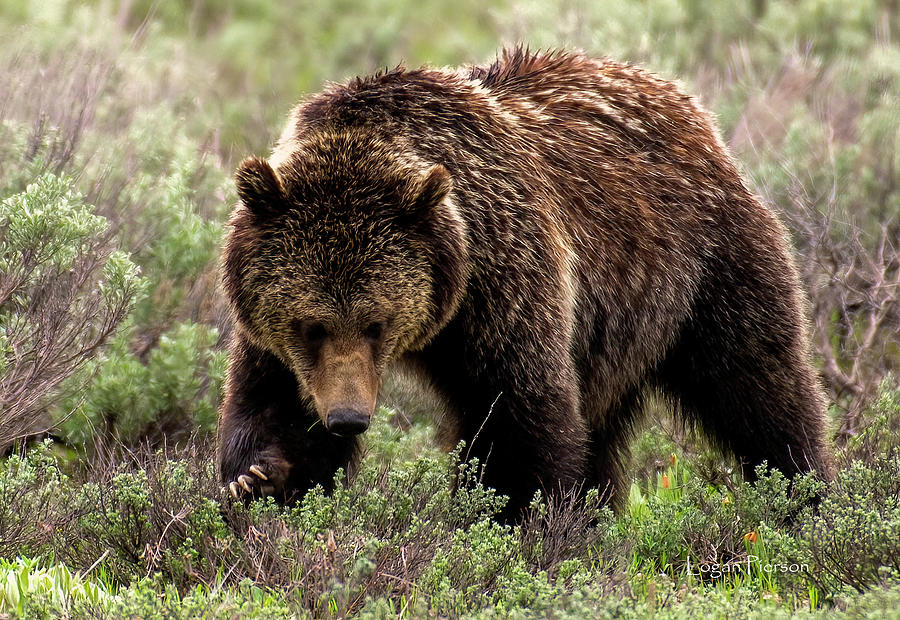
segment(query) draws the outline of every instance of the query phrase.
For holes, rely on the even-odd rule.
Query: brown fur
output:
[[[814,469],[828,477],[832,469],[824,438],[823,396],[810,361],[804,300],[782,225],[744,186],[707,113],[673,84],[638,68],[572,53],[531,53],[515,48],[487,68],[395,70],[328,89],[298,105],[270,161],[248,159],[236,174],[242,205],[234,212],[224,257],[224,283],[238,320],[225,403],[220,416],[220,469],[225,482],[234,480],[256,462],[274,472],[276,493],[290,494],[330,480],[337,466],[352,466],[357,440],[332,435],[324,429],[329,404],[319,394],[371,386],[390,362],[401,362],[433,383],[454,412],[453,426],[485,465],[485,481],[511,497],[509,514],[515,514],[539,487],[550,491],[583,483],[622,490],[620,459],[647,392],[659,391],[722,446],[751,466],[764,460],[788,474]],[[366,357],[355,372],[304,344],[302,329],[310,320],[326,325],[328,347]],[[365,336],[373,321],[384,327],[375,343]],[[374,407],[365,394],[354,407]]]

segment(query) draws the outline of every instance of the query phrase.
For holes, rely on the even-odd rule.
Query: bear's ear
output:
[[[438,164],[432,167],[417,181],[412,184],[409,193],[409,210],[416,215],[423,215],[429,212],[445,198],[452,188],[452,178],[448,170],[443,166]]]
[[[249,157],[242,162],[235,173],[235,182],[238,195],[245,207],[253,213],[260,216],[272,215],[283,210],[283,203],[285,196],[282,186],[270,164],[266,160],[255,157]]]

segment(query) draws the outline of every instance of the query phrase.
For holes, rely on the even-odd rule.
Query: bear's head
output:
[[[467,276],[466,226],[452,200],[452,178],[444,165],[424,163],[389,138],[355,129],[320,131],[295,143],[289,155],[274,165],[257,157],[245,160],[234,175],[241,204],[234,212],[223,258],[223,285],[235,313],[239,328],[253,344],[275,354],[297,377],[302,397],[311,399],[322,422],[333,434],[348,435],[364,432],[373,413],[382,372],[389,361],[404,352],[423,347],[452,318],[461,300]]]

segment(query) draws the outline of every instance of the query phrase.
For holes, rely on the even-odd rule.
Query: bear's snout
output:
[[[379,383],[379,375],[375,368],[371,345],[363,339],[352,340],[326,339],[319,348],[315,368],[306,376],[305,387],[315,403],[315,412],[328,431],[335,435],[352,436],[362,433],[367,429],[375,409]]]
[[[347,408],[341,408],[330,411],[327,415],[326,425],[329,432],[342,436],[351,436],[359,434],[365,431],[369,425],[369,416],[362,412]]]

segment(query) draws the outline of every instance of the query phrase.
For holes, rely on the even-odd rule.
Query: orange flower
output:
[[[746,534],[745,533],[744,540],[745,540],[751,543],[755,543],[757,541],[758,537],[756,531],[752,531]]]
[[[663,488],[667,488],[666,489],[670,488],[670,485],[669,478],[668,474],[663,474],[662,478],[662,482]]]

